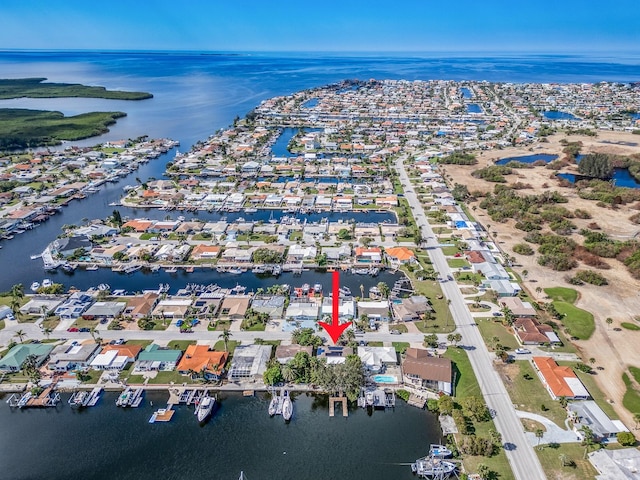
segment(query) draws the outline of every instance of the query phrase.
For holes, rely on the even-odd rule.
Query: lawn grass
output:
[[[585,448],[578,443],[564,443],[562,444],[546,445],[541,449],[535,449],[547,478],[552,479],[594,479],[597,474],[597,472],[588,460],[584,458]],[[575,462],[575,466],[562,466],[559,456],[564,454],[569,459]]]
[[[622,322],[620,326],[628,330],[636,331],[640,330],[640,326],[639,325],[627,322]]]
[[[185,351],[189,345],[194,345],[198,342],[194,340],[172,340],[170,341],[169,341],[167,346],[171,349]]]
[[[565,327],[570,329],[571,335],[583,340],[588,340],[595,330],[595,324],[593,315],[587,311],[576,307],[569,303],[560,301],[554,301],[553,304],[558,312],[564,315],[562,322]]]
[[[405,265],[400,268],[410,279],[415,289],[417,295],[423,295],[428,298],[435,312],[435,321],[428,321],[426,328],[421,321],[415,323],[419,330],[424,333],[452,333],[455,329],[455,323],[451,316],[447,302],[442,293],[441,287],[439,283],[432,280],[417,280],[412,272],[408,271]]]
[[[4,319],[2,320],[0,320],[0,330],[4,329],[5,327],[5,323]]]
[[[404,354],[406,350],[406,349],[410,347],[410,343],[406,342],[392,342],[392,345],[395,349],[397,353]],[[371,346],[371,342],[369,342],[370,347]]]
[[[454,394],[455,398],[462,398],[470,396],[482,396],[480,388],[465,350],[458,347],[449,347],[444,354],[445,357],[450,359],[454,365],[452,366],[455,377]]]
[[[173,371],[162,371],[158,372],[156,376],[149,380],[148,384],[172,384],[170,383],[179,384],[185,383],[189,384],[198,383],[191,379],[189,375],[184,376],[180,374],[175,370]]]
[[[466,352],[463,348],[451,347],[445,352],[444,356],[453,362],[453,369],[456,375],[455,380],[454,394],[456,399],[459,399],[470,396],[476,396],[483,397]],[[514,478],[504,451],[501,449],[498,454],[491,457],[479,456],[464,456],[463,462],[467,472],[476,472],[479,464],[483,463],[498,474],[498,479],[505,480]],[[492,420],[487,422],[473,422],[476,435],[481,436],[488,437],[490,429],[496,429]]]
[[[406,325],[402,324],[390,324],[389,327],[390,330],[396,330],[400,332],[401,333],[408,333],[408,329]]]
[[[491,319],[476,319],[478,327],[486,345],[492,348],[494,347],[493,337],[497,337],[499,339],[499,343],[508,350],[514,350],[519,347],[519,345],[513,334],[512,335],[502,323],[496,322]]]
[[[145,348],[152,343],[153,343],[153,340],[138,340],[134,339],[132,340],[128,340],[124,343],[127,345],[140,345],[143,349]]]
[[[452,256],[459,252],[460,250],[455,246],[448,246],[444,247],[441,247],[441,250],[445,256]]]
[[[640,413],[640,393],[636,390],[631,381],[627,373],[623,373],[622,378],[624,382],[626,387],[626,391],[623,397],[623,405],[627,410],[633,414]]]
[[[102,326],[105,330],[107,327],[107,325],[101,325],[98,320],[85,320],[84,318],[80,317],[73,323],[73,325],[71,326],[78,328],[95,328],[99,330]]]
[[[554,287],[552,288],[545,288],[544,291],[552,300],[566,302],[572,304],[576,301],[578,296],[578,292],[574,289],[563,287]]]
[[[370,341],[366,343],[368,344],[366,345],[373,347],[382,347],[384,346],[382,341]]]
[[[462,258],[455,258],[451,259],[447,259],[447,261],[448,265],[452,268],[460,268],[467,267],[470,265],[466,259]]]
[[[552,399],[547,391],[542,384],[532,365],[527,361],[519,361],[498,366],[497,369],[501,376],[512,401],[517,409],[541,415],[552,421],[561,428],[565,428],[564,422],[567,416],[566,412],[559,402]],[[542,409],[543,404],[547,410]]]
[[[241,342],[233,340],[228,340],[228,351],[230,355],[233,355],[233,353],[237,345],[240,345]],[[220,340],[216,342],[214,346],[214,350],[219,351],[224,351],[224,340]]]
[[[52,330],[53,330],[58,326],[60,322],[60,318],[57,316],[50,316],[46,318],[45,318],[41,324],[43,328],[44,329],[48,328]]]

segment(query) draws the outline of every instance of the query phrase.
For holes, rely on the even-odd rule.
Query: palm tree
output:
[[[21,329],[15,332],[14,336],[18,337],[21,343],[22,343],[23,339],[27,336],[25,332]]]
[[[222,338],[224,343],[225,348],[225,352],[228,352],[228,343],[229,339],[232,335],[229,330],[230,329],[223,329],[223,331],[219,336],[219,338]]]
[[[384,282],[380,281],[382,282],[378,282],[377,286],[381,294],[384,298],[388,298],[390,293],[390,289],[388,285]]]
[[[527,271],[526,269],[522,271],[522,274],[523,278],[527,279],[525,278],[527,277],[529,272],[528,273],[528,269]]]
[[[538,440],[537,446],[539,447],[540,443],[540,440],[543,438],[544,434],[544,430],[543,430],[539,428],[535,430],[535,435]]]
[[[47,327],[43,329],[43,334],[46,336],[47,340],[50,338],[50,335],[53,331],[53,329]]]
[[[294,381],[296,377],[296,374],[294,370],[291,366],[290,364],[286,364],[281,367],[281,373],[284,380],[289,383],[290,382]]]
[[[364,299],[364,286],[362,283],[360,286],[361,295],[361,299]]]
[[[636,424],[636,430],[638,427],[639,422],[640,424],[640,413],[638,413],[634,414],[634,417],[633,417]]]
[[[19,284],[15,284],[11,287],[10,294],[13,297],[19,298],[23,298],[24,296],[24,288],[23,286],[20,282]]]
[[[543,290],[542,287],[538,286],[538,288],[537,286],[535,290],[538,294],[542,293]]]
[[[613,321],[614,320],[610,317],[609,317],[605,320],[607,324],[610,327],[612,325]]]

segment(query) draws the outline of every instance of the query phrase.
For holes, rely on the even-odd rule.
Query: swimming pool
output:
[[[372,378],[376,383],[397,384],[398,380],[396,376],[390,375],[376,375]]]

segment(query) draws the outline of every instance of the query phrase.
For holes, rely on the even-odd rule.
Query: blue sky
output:
[[[521,0],[460,0],[448,1],[420,0],[370,1],[354,0],[322,0],[311,2],[283,0],[171,0],[0,0],[0,49],[72,49],[250,51],[335,51],[339,52],[440,51],[542,52],[557,53],[624,51],[636,53],[640,52],[640,0],[613,0],[606,2],[591,0],[541,0],[525,2]]]

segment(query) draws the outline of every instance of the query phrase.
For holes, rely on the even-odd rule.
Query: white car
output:
[[[531,351],[525,348],[519,348],[515,350],[516,355],[517,354],[530,354],[531,352]]]

